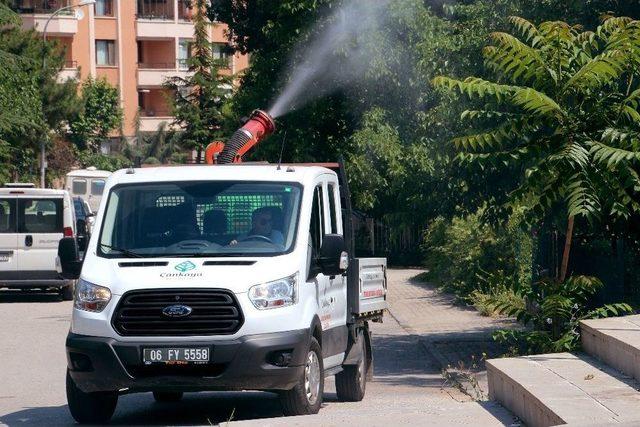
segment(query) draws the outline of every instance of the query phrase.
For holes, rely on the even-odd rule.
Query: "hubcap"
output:
[[[320,390],[320,366],[318,358],[314,351],[309,351],[305,368],[305,391],[309,404],[314,405],[318,398]]]

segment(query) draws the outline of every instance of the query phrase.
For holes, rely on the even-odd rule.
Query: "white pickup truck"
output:
[[[348,185],[341,165],[236,165],[166,167],[120,170],[108,179],[92,236],[83,261],[79,260],[76,239],[66,238],[60,242],[59,255],[64,277],[77,280],[72,321],[66,344],[68,360],[67,393],[70,412],[79,423],[103,423],[112,417],[120,394],[152,391],[157,401],[176,401],[186,392],[210,390],[265,390],[279,392],[285,415],[316,414],[322,405],[324,378],[334,374],[339,399],[359,402],[364,396],[367,377],[372,373],[371,338],[367,321],[381,321],[386,304],[386,262],[385,258],[355,259]]]

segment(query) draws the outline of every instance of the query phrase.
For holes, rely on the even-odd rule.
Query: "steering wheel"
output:
[[[247,241],[252,240],[262,240],[272,244],[274,244],[272,240],[269,238],[265,236],[261,235],[250,235],[243,238],[238,239],[239,242]]]

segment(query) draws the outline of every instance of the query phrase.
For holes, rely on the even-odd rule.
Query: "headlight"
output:
[[[278,280],[254,286],[248,292],[249,298],[255,307],[259,309],[269,309],[294,305],[297,301],[298,292],[297,287],[297,281],[298,272],[292,275]]]
[[[111,293],[109,289],[105,287],[96,285],[81,279],[77,283],[75,288],[74,307],[78,309],[93,312],[101,312],[107,305],[111,298]]]

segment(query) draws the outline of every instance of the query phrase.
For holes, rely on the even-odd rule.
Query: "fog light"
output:
[[[280,351],[272,352],[268,358],[268,362],[273,365],[280,367],[286,367],[290,365],[292,360],[292,354],[293,350],[282,350]]]
[[[92,363],[90,359],[87,355],[79,353],[71,352],[69,353],[70,363],[73,371],[86,372],[92,371],[93,369]]]

